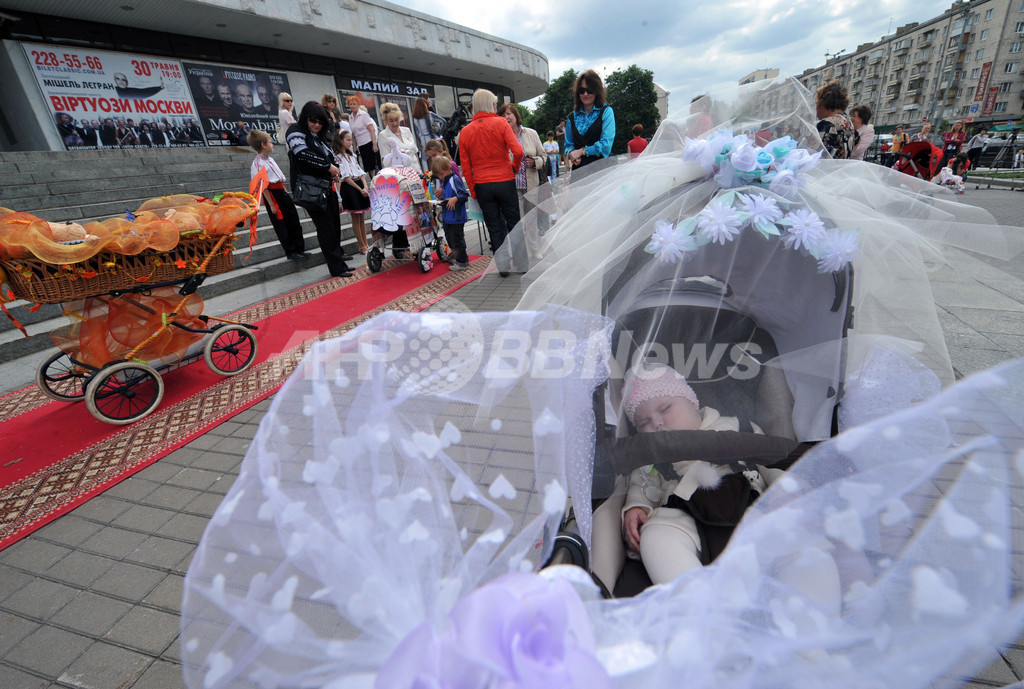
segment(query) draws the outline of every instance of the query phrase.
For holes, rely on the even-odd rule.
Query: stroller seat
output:
[[[941,149],[926,141],[917,141],[906,144],[901,151],[895,154],[896,158],[894,169],[905,174],[929,181],[939,172],[942,155]]]

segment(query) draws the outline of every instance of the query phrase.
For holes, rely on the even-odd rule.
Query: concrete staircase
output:
[[[210,197],[222,191],[247,191],[252,152],[240,147],[216,148],[115,150],[52,152],[0,153],[0,206],[31,213],[51,222],[67,221],[85,222],[123,215],[126,210],[133,210],[150,198],[183,192]],[[249,252],[247,233],[236,241],[234,271],[208,278],[198,292],[205,300],[276,279],[323,263],[312,223],[300,208],[309,259],[301,262],[287,260],[264,210],[260,209],[257,243]],[[61,314],[62,304],[45,305],[30,313],[25,302],[17,301],[6,305],[30,333],[26,339],[5,316],[0,315],[0,363],[54,347],[48,332],[68,322]],[[355,252],[356,243],[343,213],[343,245],[350,254]],[[285,154],[279,150],[274,157],[285,171],[289,168]]]

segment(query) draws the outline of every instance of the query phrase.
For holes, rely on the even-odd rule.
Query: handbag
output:
[[[320,178],[304,173],[299,173],[296,178],[296,183],[294,191],[294,200],[295,204],[307,210],[326,211],[328,203],[328,193],[331,188],[330,180]]]

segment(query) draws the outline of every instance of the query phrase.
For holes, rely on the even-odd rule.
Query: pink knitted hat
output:
[[[699,407],[698,399],[692,387],[688,385],[685,378],[673,368],[663,364],[649,364],[636,371],[629,371],[625,385],[625,414],[632,424],[634,415],[639,405],[648,400],[661,397],[683,397]]]

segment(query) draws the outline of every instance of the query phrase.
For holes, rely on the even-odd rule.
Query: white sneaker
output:
[[[464,264],[455,263],[449,266],[449,271],[463,271],[468,269],[469,267],[468,263]]]

